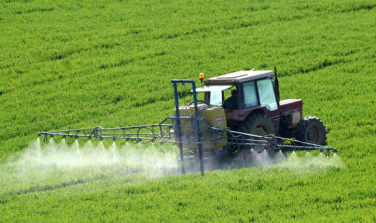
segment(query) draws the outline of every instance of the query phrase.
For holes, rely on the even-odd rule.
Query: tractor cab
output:
[[[236,89],[237,91],[237,104],[236,108],[228,110],[238,110],[247,109],[258,106],[265,106],[267,110],[274,111],[278,109],[278,103],[274,84],[272,79],[273,75],[272,71],[256,71],[252,70],[250,71],[240,71],[216,77],[205,79],[204,86],[196,89],[196,92],[205,92],[205,103],[213,105],[222,105],[230,95],[231,90]]]
[[[205,103],[212,105],[222,106],[224,107],[229,126],[235,127],[251,113],[255,110],[259,110],[271,116],[275,116],[278,115],[278,110],[279,106],[278,99],[278,86],[275,86],[273,79],[273,71],[259,71],[251,70],[249,71],[240,71],[216,77],[205,79],[204,86],[196,89],[196,92],[205,92]],[[225,100],[231,96],[230,92],[236,88],[236,107],[226,108],[225,104]]]

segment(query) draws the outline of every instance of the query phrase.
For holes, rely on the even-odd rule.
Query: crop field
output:
[[[376,222],[376,2],[372,0],[322,0],[312,1],[290,0],[229,0],[187,1],[87,0],[71,1],[55,0],[0,0],[0,222]],[[199,86],[198,73],[204,73],[206,78],[241,70],[272,70],[276,65],[280,79],[281,99],[300,98],[304,101],[303,116],[318,116],[327,127],[328,146],[338,148],[338,153],[326,158],[318,152],[289,153],[286,161],[275,165],[245,166],[241,168],[226,168],[205,172],[205,177],[197,173],[180,174],[177,160],[179,151],[172,145],[136,145],[118,141],[82,141],[54,138],[46,142],[37,138],[37,132],[102,126],[106,128],[115,127],[154,124],[173,114],[174,97],[171,79],[194,79]],[[190,89],[181,89],[181,95],[188,95]]]

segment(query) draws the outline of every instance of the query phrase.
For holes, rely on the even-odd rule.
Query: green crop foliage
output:
[[[0,222],[376,222],[376,166],[375,162],[376,106],[375,68],[376,60],[376,4],[374,0],[322,0],[312,1],[290,0],[248,0],[172,1],[100,0],[96,1],[0,0]],[[163,177],[155,172],[151,175],[138,171],[137,166],[106,166],[102,168],[83,168],[61,169],[57,168],[21,169],[15,163],[27,153],[27,146],[36,139],[38,132],[99,126],[112,127],[154,124],[173,114],[174,98],[170,79],[194,79],[199,85],[198,74],[202,72],[208,77],[246,69],[271,70],[276,65],[280,79],[281,99],[300,98],[304,101],[303,115],[319,117],[327,127],[328,145],[337,149],[345,167],[310,168],[301,170],[280,166],[206,171],[204,178],[197,174],[178,175]],[[177,148],[155,148],[164,154]],[[181,89],[180,95],[188,95],[190,89]],[[142,152],[150,150],[136,147]],[[109,149],[111,143],[104,142]]]

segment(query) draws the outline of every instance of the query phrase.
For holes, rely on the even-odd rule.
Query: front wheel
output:
[[[295,138],[300,141],[320,145],[325,145],[326,143],[326,132],[325,127],[322,121],[316,117],[312,116],[313,117],[306,117],[299,122],[297,129]]]

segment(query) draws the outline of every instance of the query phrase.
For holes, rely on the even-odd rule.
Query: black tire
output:
[[[260,113],[254,113],[249,116],[243,123],[240,128],[241,133],[242,132],[247,133],[255,135],[264,136],[268,135],[275,134],[275,129],[274,125],[271,120],[267,118],[267,117]],[[266,148],[268,152],[271,157],[274,157],[275,153],[275,151],[274,147],[268,147],[270,148]],[[260,152],[265,148],[254,148],[256,151]]]
[[[275,134],[275,130],[274,125],[271,121],[270,119],[259,113],[254,113],[249,116],[243,123],[240,128],[240,131],[243,132],[256,135],[263,136],[273,134]]]
[[[295,138],[300,141],[320,145],[325,145],[327,140],[325,127],[322,121],[319,119],[313,116],[309,117],[306,117],[300,121],[297,127]]]

